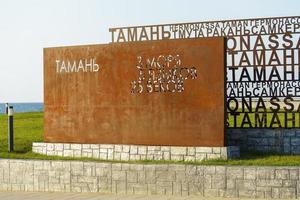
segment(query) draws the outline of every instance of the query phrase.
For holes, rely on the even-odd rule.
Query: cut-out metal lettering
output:
[[[182,66],[180,55],[159,55],[149,58],[145,58],[141,56],[137,56],[137,62],[136,66],[139,75],[137,79],[131,82],[131,93],[136,94],[142,93],[165,92],[182,92],[185,90],[184,83],[188,78],[192,80],[197,78],[197,71],[196,67],[190,67]]]

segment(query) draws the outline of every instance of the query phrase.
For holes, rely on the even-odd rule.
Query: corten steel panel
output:
[[[113,144],[173,145],[184,146],[224,146],[224,75],[225,63],[224,38],[208,38],[206,39],[196,39],[157,41],[147,42],[81,46],[50,48],[44,48],[44,81],[45,119],[44,138],[46,142],[92,143]],[[197,67],[197,78],[184,80],[184,92],[159,92],[135,94],[131,94],[131,81],[137,80],[139,75],[136,67],[137,56],[150,57],[161,55],[180,55],[182,66]],[[99,72],[56,73],[56,60],[75,61],[85,59],[95,58],[100,67]]]

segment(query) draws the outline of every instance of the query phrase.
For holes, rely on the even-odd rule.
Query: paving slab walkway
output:
[[[94,193],[56,193],[36,192],[0,192],[0,200],[205,200],[222,200],[220,199],[229,200],[239,200],[236,198],[215,198],[201,197],[191,196],[185,197],[165,196],[161,196],[155,195],[151,196],[145,195],[113,195]]]

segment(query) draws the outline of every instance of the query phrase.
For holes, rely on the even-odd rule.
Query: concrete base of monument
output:
[[[114,144],[87,144],[53,143],[34,142],[32,147],[32,151],[36,153],[52,156],[73,157],[87,157],[99,159],[104,160],[119,160],[126,161],[149,160],[161,160],[184,161],[200,161],[210,159],[224,159],[235,158],[240,156],[240,150],[238,146],[216,147],[189,147],[167,146],[154,146],[136,145]]]

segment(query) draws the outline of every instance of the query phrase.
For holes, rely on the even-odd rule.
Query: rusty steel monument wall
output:
[[[140,43],[127,43],[48,48],[44,48],[44,101],[45,105],[44,128],[44,142],[78,143],[162,145],[187,146],[225,146],[224,136],[225,102],[225,40],[222,36],[216,38],[152,41]]]
[[[227,56],[226,69],[227,74],[226,83],[226,93],[227,99],[226,108],[228,129],[245,128],[262,129],[285,128],[300,128],[300,108],[299,104],[300,96],[300,16],[286,16],[282,17],[255,18],[245,19],[237,19],[214,21],[151,25],[109,28],[112,43],[137,42],[174,39],[178,40],[190,38],[226,37],[226,58]]]

